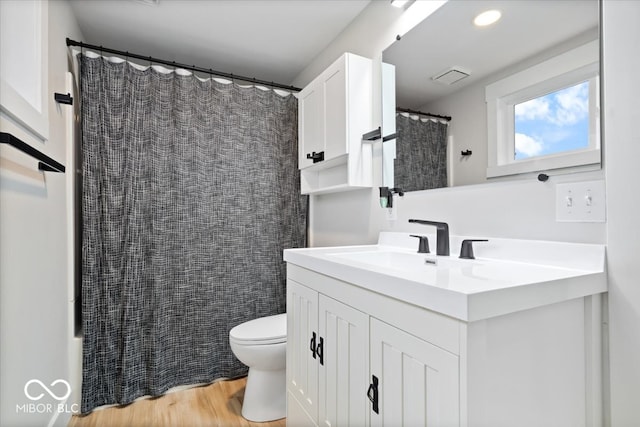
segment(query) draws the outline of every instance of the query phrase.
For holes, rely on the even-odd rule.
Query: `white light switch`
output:
[[[591,181],[571,183],[562,183],[556,185],[556,221],[561,222],[605,222],[606,218],[606,209],[605,184],[604,180],[599,180],[595,181]]]

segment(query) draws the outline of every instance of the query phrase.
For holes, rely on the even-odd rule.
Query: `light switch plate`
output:
[[[606,222],[606,208],[605,185],[604,180],[556,184],[556,222]]]

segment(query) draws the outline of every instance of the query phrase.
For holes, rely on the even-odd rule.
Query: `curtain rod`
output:
[[[102,52],[111,53],[129,58],[133,58],[151,62],[170,66],[176,68],[180,68],[226,78],[233,80],[238,80],[266,86],[274,88],[284,89],[300,93],[301,89],[290,85],[286,85],[267,81],[254,78],[250,78],[239,75],[232,74],[204,68],[193,65],[189,65],[142,55],[131,53],[127,51],[122,51],[76,41],[66,38],[66,46],[76,46],[91,49]]]
[[[426,116],[436,118],[442,119],[448,122],[452,120],[452,116],[446,116],[435,114],[430,113],[426,113],[419,111],[409,109],[401,108],[396,108],[396,112],[401,112]]]

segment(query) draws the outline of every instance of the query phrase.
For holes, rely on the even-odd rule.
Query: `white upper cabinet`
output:
[[[0,1],[0,49],[2,56],[0,63],[0,111],[42,141],[48,140],[48,132],[47,83],[48,79],[47,64],[48,31],[47,18],[48,1],[36,0],[25,0],[23,1]]]
[[[301,171],[301,190],[303,194],[325,193],[372,186],[372,148],[370,144],[362,142],[362,135],[372,130],[372,60],[349,53],[345,53],[298,94],[299,110],[299,167]]]

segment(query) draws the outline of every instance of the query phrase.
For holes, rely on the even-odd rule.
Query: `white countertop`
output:
[[[465,321],[474,321],[608,291],[605,264],[605,245],[600,245],[506,239],[491,239],[487,242],[474,243],[475,260],[458,259],[458,250],[462,239],[471,237],[450,236],[451,255],[447,257],[416,253],[418,242],[407,233],[385,233],[381,234],[377,245],[292,249],[284,250],[284,260],[289,263],[431,310]],[[430,235],[430,246],[435,252],[436,242],[435,235]],[[426,259],[435,261],[438,265],[426,264]]]

